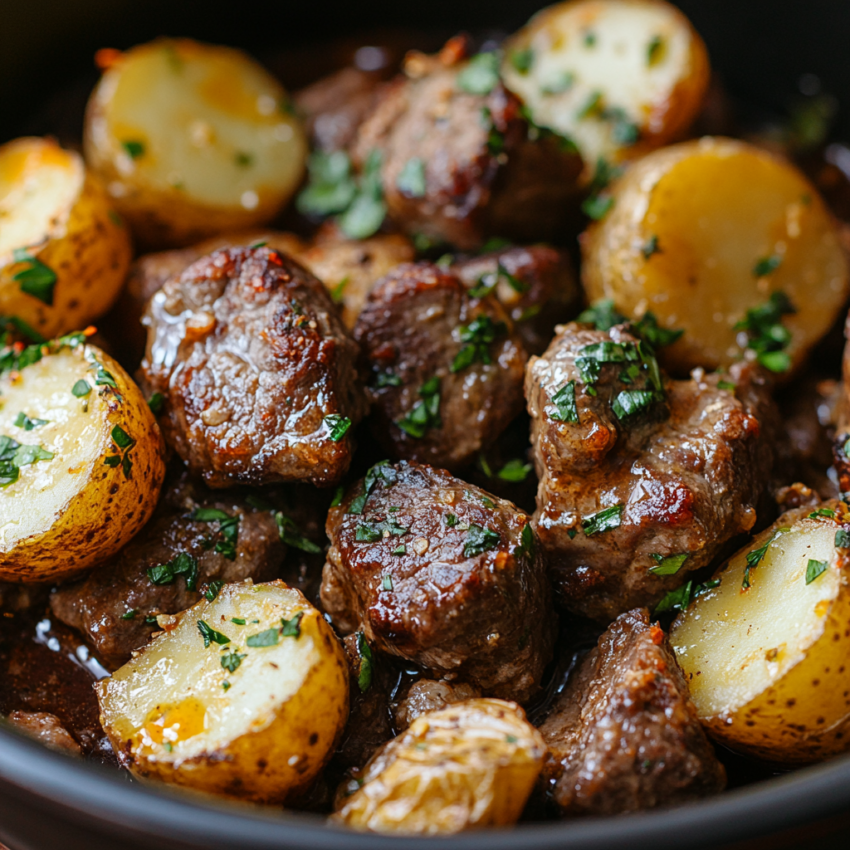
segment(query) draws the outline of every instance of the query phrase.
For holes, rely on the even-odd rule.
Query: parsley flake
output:
[[[310,554],[317,554],[322,551],[321,547],[312,541],[302,535],[298,526],[293,520],[281,512],[277,512],[274,517],[278,528],[281,540],[287,545],[293,547]]]
[[[464,558],[468,558],[482,554],[487,551],[496,548],[500,542],[500,535],[490,529],[481,526],[474,523],[470,523],[463,551]]]
[[[360,658],[360,667],[358,675],[358,686],[361,692],[367,691],[371,685],[373,672],[373,654],[365,638],[364,632],[357,632],[357,647]]]
[[[243,659],[247,657],[247,654],[241,654],[234,650],[228,653],[222,655],[220,659],[221,667],[231,673],[235,672],[241,664]]]
[[[225,635],[212,628],[209,624],[202,620],[198,620],[197,625],[204,642],[204,647],[207,648],[213,643],[221,645],[225,645],[230,643],[230,639]]]
[[[22,269],[13,275],[13,280],[19,283],[21,291],[52,307],[55,284],[58,278],[53,270],[38,259],[30,254],[27,249],[18,248],[13,251],[13,261],[17,263],[28,264],[27,268]]]
[[[231,516],[222,510],[214,508],[200,508],[195,509],[189,517],[190,520],[204,522],[218,522],[220,535],[222,539],[215,544],[215,552],[223,555],[231,561],[236,559],[240,516],[236,515]]]
[[[424,161],[418,157],[413,157],[407,161],[398,175],[396,182],[396,186],[401,193],[414,198],[420,198],[425,196],[426,192],[426,174]]]
[[[601,510],[582,519],[582,529],[587,537],[618,528],[622,524],[623,504],[618,504]]]
[[[421,439],[429,429],[442,427],[442,421],[439,414],[440,400],[440,379],[436,375],[423,384],[418,391],[422,398],[416,402],[411,410],[401,419],[394,422],[400,429],[415,439]]]
[[[806,586],[810,584],[826,571],[828,567],[828,562],[824,561],[820,561],[813,559],[809,559],[808,561],[805,579]]]
[[[557,407],[556,411],[550,414],[550,418],[557,421],[576,423],[580,421],[577,408],[575,393],[575,381],[572,380],[568,382],[552,396],[552,403]]]
[[[469,324],[459,328],[459,337],[464,344],[452,362],[450,370],[453,374],[467,368],[477,361],[487,365],[493,363],[488,347],[497,337],[505,332],[505,326],[502,322],[494,323],[489,315],[483,314],[477,317]]]
[[[184,576],[187,590],[195,592],[199,575],[197,560],[186,552],[181,552],[170,561],[147,569],[147,574],[152,584],[159,585],[168,585],[173,583],[179,575]]]
[[[323,421],[329,429],[329,438],[334,442],[340,442],[349,430],[352,424],[350,418],[337,414],[330,414],[325,416]]]
[[[490,93],[499,82],[499,59],[496,52],[491,51],[478,54],[472,57],[458,74],[456,79],[457,87],[464,92],[476,95],[485,95]]]
[[[684,553],[668,556],[664,556],[654,553],[649,556],[656,562],[656,566],[649,567],[649,572],[662,576],[673,575],[679,572],[682,567],[689,556],[689,553]]]
[[[532,470],[532,465],[520,459],[512,459],[505,464],[497,474],[500,479],[510,482],[516,483],[524,481]]]
[[[36,418],[32,418],[20,411],[18,415],[14,421],[14,425],[26,431],[32,431],[34,428],[49,424],[48,420]]]

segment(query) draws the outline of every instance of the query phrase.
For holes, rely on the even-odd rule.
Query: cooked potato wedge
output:
[[[683,137],[699,112],[709,82],[709,62],[704,44],[685,16],[677,8],[659,0],[575,0],[545,8],[507,42],[502,71],[506,86],[523,99],[535,122],[575,141],[590,176],[601,158],[613,163],[631,159]]]
[[[546,750],[542,736],[525,718],[523,710],[514,703],[493,699],[473,699],[418,717],[403,734],[384,745],[367,764],[357,779],[341,788],[333,821],[361,830],[431,835],[458,832],[475,828],[510,825],[518,820],[540,771]]]
[[[98,348],[85,344],[81,333],[44,345],[0,353],[0,580],[19,582],[51,582],[81,573],[116,552],[141,529],[154,511],[165,472],[163,440],[156,422],[140,390],[117,362]]]
[[[758,356],[767,367],[790,374],[837,319],[848,297],[848,267],[835,222],[812,184],[791,164],[754,146],[724,138],[705,138],[656,151],[635,164],[610,188],[615,204],[606,217],[591,226],[582,239],[583,279],[589,299],[612,299],[619,312],[638,320],[647,310],[654,312],[661,327],[685,329],[681,339],[661,354],[667,368],[681,375],[698,366],[713,369],[731,364],[753,340],[735,325],[783,292],[797,312],[781,316],[791,337],[774,346],[783,350]]]
[[[720,584],[700,594],[673,624],[670,639],[687,680],[701,720],[713,737],[732,748],[780,763],[814,762],[850,748],[850,551],[850,513],[842,502],[829,502],[816,509],[809,507],[788,512],[734,556],[713,576]]]
[[[335,749],[348,715],[348,670],[342,646],[321,614],[299,592],[278,580],[267,584],[238,583],[224,586],[213,601],[205,599],[182,613],[132,660],[96,686],[103,727],[120,759],[134,774],[217,794],[264,803],[282,803],[308,788]]]
[[[118,297],[129,266],[132,251],[127,228],[115,213],[101,184],[88,172],[79,154],[63,149],[50,139],[21,138],[0,146],[0,316],[14,316],[42,337],[50,338],[86,326],[103,315]]]
[[[119,56],[104,73],[89,102],[86,117],[84,144],[87,161],[106,183],[108,191],[140,240],[149,247],[186,245],[225,230],[254,227],[270,220],[284,206],[299,184],[305,165],[307,147],[304,132],[290,109],[287,94],[270,74],[241,51],[184,40],[161,39],[135,48]]]

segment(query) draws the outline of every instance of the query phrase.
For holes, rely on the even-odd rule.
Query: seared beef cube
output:
[[[397,732],[399,733],[405,730],[419,717],[430,712],[441,710],[452,704],[480,697],[480,691],[471,685],[461,682],[455,683],[426,679],[422,679],[413,683],[406,691],[402,698],[393,708],[393,715]]]
[[[45,712],[12,711],[6,719],[9,724],[51,749],[69,754],[78,756],[83,755],[80,746],[55,715]]]
[[[567,217],[581,167],[580,158],[552,136],[542,137],[523,119],[519,100],[504,88],[498,78],[496,54],[483,54],[467,62],[463,40],[453,39],[436,58],[412,52],[405,61],[405,74],[384,88],[376,106],[360,126],[350,149],[355,165],[363,169],[371,157],[380,156],[383,193],[389,216],[409,234],[420,234],[435,242],[447,242],[464,249],[477,249],[490,233],[524,241],[550,238],[561,230]]]
[[[528,517],[510,504],[432,467],[402,462],[394,466],[384,463],[373,468],[328,515],[327,532],[332,543],[323,572],[322,603],[342,632],[363,631],[372,648],[412,661],[436,677],[469,682],[485,695],[524,701],[534,694],[551,655],[556,624],[544,564]]]
[[[449,269],[473,292],[491,291],[507,310],[528,353],[541,354],[553,338],[555,325],[566,321],[574,315],[581,299],[581,293],[570,259],[566,252],[544,245],[536,245],[528,247],[509,247],[455,263]]]
[[[273,511],[252,507],[241,495],[211,491],[183,475],[165,492],[153,518],[131,542],[82,581],[60,587],[51,597],[51,609],[58,619],[82,632],[111,670],[123,665],[159,628],[155,615],[179,613],[199,601],[202,593],[216,594],[218,584],[249,579],[259,583],[278,577],[286,552]]]
[[[167,402],[160,423],[166,438],[192,470],[213,487],[305,480],[321,486],[334,483],[346,472],[354,449],[350,429],[367,411],[356,369],[357,346],[343,325],[327,291],[321,282],[290,258],[267,248],[223,250],[196,262],[176,278],[170,278],[150,302],[145,318],[149,325],[147,353],[141,368],[151,391],[163,393]]]
[[[381,90],[383,74],[348,66],[315,82],[296,93],[293,98],[298,112],[302,115],[312,148],[328,152],[345,149],[352,141],[360,124],[372,108]]]
[[[681,584],[688,573],[708,564],[734,535],[750,530],[756,519],[755,505],[768,479],[772,461],[769,421],[774,414],[762,375],[750,365],[738,364],[726,375],[707,375],[697,369],[690,380],[670,381],[662,376],[650,347],[622,325],[603,333],[572,323],[561,328],[544,356],[531,359],[526,376],[526,396],[531,417],[533,455],[539,478],[535,527],[547,552],[559,602],[576,613],[608,622],[625,610],[659,601],[667,591]]]
[[[469,462],[483,447],[493,442],[522,408],[522,388],[526,355],[508,317],[495,297],[472,298],[457,278],[430,263],[402,264],[375,285],[353,331],[371,368],[368,392],[373,405],[373,431],[386,450],[395,456],[455,469]]]
[[[647,610],[636,609],[620,616],[599,639],[598,646],[585,657],[539,729],[550,749],[542,773],[546,789],[563,815],[610,815],[678,804],[724,790],[726,775],[701,727],[683,675],[662,629],[656,624],[651,626]]]

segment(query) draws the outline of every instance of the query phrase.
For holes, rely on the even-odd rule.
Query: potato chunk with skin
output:
[[[88,325],[106,312],[118,296],[131,259],[131,245],[126,227],[112,210],[108,196],[98,181],[88,172],[79,154],[61,148],[50,139],[22,138],[0,146],[0,316],[14,316],[42,337],[53,337]]]
[[[807,507],[790,511],[730,559],[715,575],[712,584],[676,619],[669,638],[686,677],[701,721],[712,736],[729,747],[779,763],[811,763],[850,748],[850,681],[847,628],[850,617],[850,593],[848,589],[850,513],[842,502],[830,501],[817,508]]]
[[[348,673],[343,648],[320,613],[296,590],[279,581],[257,585],[248,582],[226,585],[212,602],[205,599],[178,616],[176,625],[157,637],[132,660],[96,686],[103,726],[121,762],[137,776],[160,780],[213,793],[262,803],[282,803],[307,789],[326,763],[340,738],[348,713]]]
[[[14,357],[14,350],[0,355],[0,372],[5,364],[10,370],[0,376],[0,548],[0,579],[7,581],[42,582],[71,578],[115,553],[139,531],[153,513],[165,472],[163,440],[156,422],[139,389],[117,362],[96,347],[83,344],[84,335],[78,334],[47,345],[30,347]]]
[[[683,137],[698,113],[709,82],[709,64],[705,45],[684,15],[668,3],[651,0],[580,0],[553,5],[534,16],[506,45],[502,71],[506,86],[523,99],[535,122],[575,141],[590,172],[600,158],[612,161],[631,159]]]
[[[84,140],[87,162],[103,177],[114,200],[141,241],[150,246],[184,245],[224,230],[252,227],[269,221],[282,208],[297,187],[303,173],[307,146],[301,125],[289,109],[287,94],[272,76],[242,52],[229,48],[202,44],[186,39],[161,39],[123,53],[109,66],[88,103]]]
[[[547,749],[540,734],[525,718],[524,712],[516,704],[492,699],[474,699],[417,718],[406,732],[386,744],[368,763],[357,780],[360,787],[346,798],[347,785],[340,791],[338,809],[332,820],[360,830],[430,835],[452,833],[491,826],[504,826],[516,823],[537,778]]]
[[[617,309],[629,318],[638,319],[649,309],[663,327],[684,329],[684,335],[664,352],[663,363],[680,375],[700,365],[708,369],[728,366],[740,357],[748,335],[735,327],[751,310],[767,303],[773,293],[785,293],[796,312],[781,317],[791,336],[786,350],[794,370],[835,321],[848,296],[848,265],[834,220],[812,184],[793,166],[775,156],[745,143],[721,138],[706,138],[655,152],[636,163],[611,189],[615,204],[607,216],[590,227],[582,239],[583,280],[589,299],[612,299]]]

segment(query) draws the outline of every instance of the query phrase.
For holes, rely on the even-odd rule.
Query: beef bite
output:
[[[166,398],[160,423],[166,438],[193,472],[213,487],[303,480],[322,486],[336,482],[347,470],[353,451],[351,428],[364,414],[367,406],[356,372],[357,346],[344,327],[322,283],[290,258],[267,248],[221,250],[194,263],[177,278],[170,278],[151,300],[145,317],[149,327],[147,351],[142,367],[146,384]]]
[[[380,443],[395,456],[456,470],[470,461],[484,447],[493,442],[522,408],[522,387],[526,355],[507,315],[495,297],[472,298],[457,278],[431,263],[402,264],[375,285],[353,331],[371,370],[368,392],[373,405],[372,427]]]
[[[385,462],[374,467],[328,515],[327,532],[331,541],[323,576],[322,603],[343,634],[360,629],[374,649],[412,661],[433,676],[468,682],[487,695],[523,701],[535,693],[551,655],[556,623],[544,564],[528,517],[511,505],[455,478],[445,471],[403,461],[393,466]]]
[[[517,333],[529,354],[541,354],[551,341],[555,326],[573,317],[583,297],[567,252],[545,245],[534,245],[529,247],[513,246],[499,249],[453,263],[449,269],[473,292],[491,292],[502,304],[515,324]]]
[[[155,616],[175,614],[200,601],[202,593],[215,594],[220,584],[247,579],[262,582],[278,577],[287,551],[273,511],[251,506],[242,494],[213,492],[182,475],[165,492],[153,518],[127,546],[83,580],[57,589],[51,597],[51,608],[56,618],[82,632],[112,670],[122,665],[160,628]]]
[[[607,332],[592,330],[586,325],[572,324],[562,327],[544,355],[531,361],[526,375],[526,395],[532,420],[533,455],[539,478],[535,524],[549,561],[559,603],[577,613],[607,622],[634,606],[654,604],[692,571],[708,564],[734,535],[750,530],[756,519],[755,506],[769,476],[773,457],[769,434],[774,413],[766,385],[758,369],[744,363],[734,366],[728,375],[708,375],[697,369],[689,381],[670,381],[662,375],[649,345],[627,326],[616,326]]]
[[[621,615],[600,638],[597,646],[585,657],[539,729],[550,750],[542,771],[545,789],[563,815],[610,815],[672,805],[723,791],[726,775],[701,727],[683,675],[661,627],[650,624],[648,611],[637,609]]]
[[[436,57],[411,51],[404,64],[404,74],[384,88],[374,108],[360,125],[350,148],[353,163],[362,169],[371,158],[380,157],[383,195],[390,218],[407,232],[467,249],[476,249],[493,233],[526,241],[553,237],[564,225],[582,165],[579,156],[550,134],[543,136],[522,117],[520,101],[503,87],[499,79],[497,53],[480,54],[468,61],[464,38],[451,39]]]

